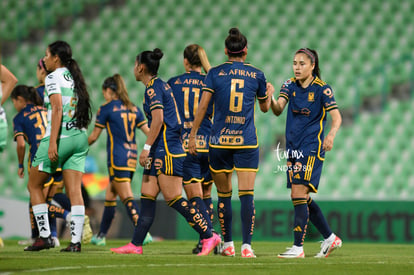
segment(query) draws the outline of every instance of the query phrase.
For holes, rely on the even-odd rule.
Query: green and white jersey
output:
[[[6,120],[6,116],[5,111],[1,105],[0,106],[0,120],[6,122],[7,122]],[[2,99],[2,86],[0,81],[0,103]]]
[[[47,118],[48,122],[44,138],[50,136],[51,126],[51,122],[52,110],[50,102],[49,97],[54,94],[61,94],[62,98],[62,111],[63,109],[61,129],[60,138],[65,138],[79,133],[78,129],[75,125],[73,118],[76,108],[78,100],[77,96],[74,92],[74,82],[71,74],[67,68],[63,67],[57,69],[53,72],[48,75],[45,80],[45,92],[44,103],[47,110]],[[86,131],[86,129],[81,129],[82,131]]]

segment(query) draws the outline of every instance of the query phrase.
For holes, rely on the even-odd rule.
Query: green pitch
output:
[[[143,255],[119,255],[110,253],[109,248],[116,247],[126,244],[129,240],[107,240],[106,247],[99,247],[88,244],[82,246],[82,252],[78,254],[70,253],[60,253],[60,248],[56,248],[37,252],[24,252],[23,247],[18,245],[16,240],[7,240],[4,247],[0,249],[0,274],[70,274],[74,275],[83,274],[226,274],[230,275],[241,274],[363,274],[414,274],[414,245],[374,244],[343,243],[343,247],[335,251],[327,259],[317,259],[312,257],[319,251],[319,243],[311,242],[305,243],[306,259],[278,259],[277,254],[283,252],[290,243],[278,242],[253,242],[253,247],[257,256],[257,259],[244,259],[240,257],[240,243],[236,242],[236,257],[230,258],[212,254],[205,257],[199,257],[191,254],[195,241],[165,241],[155,242],[145,246]],[[62,247],[66,246],[68,242],[61,242]]]

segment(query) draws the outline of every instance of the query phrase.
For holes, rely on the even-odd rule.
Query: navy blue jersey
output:
[[[43,103],[44,101],[44,94],[45,86],[46,85],[42,84],[40,85],[35,88],[38,94],[42,101]]]
[[[213,94],[212,98],[214,105],[214,118],[209,146],[219,148],[254,148],[258,147],[258,141],[254,121],[255,99],[264,100],[267,98],[266,91],[266,79],[264,73],[258,69],[244,62],[225,62],[225,63],[211,69],[207,75],[205,81],[206,87],[202,89]]]
[[[22,135],[25,139],[29,146],[29,167],[36,153],[38,146],[46,131],[47,119],[46,117],[47,115],[46,109],[41,106],[37,106],[32,104],[28,104],[13,118],[14,136],[14,140],[16,141],[17,136]]]
[[[191,71],[172,78],[167,82],[172,88],[179,112],[183,125],[182,137],[185,151],[188,149],[188,140],[193,124],[194,118],[198,108],[198,105],[201,99],[202,94],[202,90],[205,85],[204,84],[205,75],[199,72]],[[198,152],[208,152],[208,141],[209,141],[212,124],[212,120],[213,106],[211,101],[197,134],[197,142],[196,144]]]
[[[301,153],[306,156],[313,155],[317,155],[319,159],[323,160],[324,154],[322,147],[324,136],[324,132],[326,121],[326,112],[338,108],[331,87],[316,76],[311,84],[305,89],[299,85],[295,78],[291,78],[284,83],[281,88],[279,97],[285,98],[289,102],[286,125],[286,150],[291,154],[297,154]]]
[[[108,167],[113,167],[114,169],[121,170],[135,171],[137,158],[137,148],[135,136],[135,131],[146,123],[145,117],[139,108],[135,107],[133,111],[131,111],[123,104],[121,100],[113,100],[100,107],[97,114],[95,126],[107,130],[107,143]]]
[[[148,120],[148,125],[151,129],[152,116],[151,112],[156,109],[163,109],[163,124],[159,134],[152,146],[151,150],[161,149],[166,151],[166,153],[175,157],[185,156],[181,139],[181,131],[182,125],[180,116],[178,112],[178,108],[171,87],[166,83],[157,77],[155,77],[147,84],[143,104],[143,109]]]

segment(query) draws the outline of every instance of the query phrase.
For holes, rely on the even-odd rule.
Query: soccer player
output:
[[[99,233],[92,238],[91,243],[97,245],[105,245],[106,241],[105,237],[108,231],[114,217],[116,208],[116,199],[118,195],[125,206],[129,217],[135,227],[139,214],[139,209],[137,204],[133,197],[133,193],[131,189],[131,180],[136,170],[137,160],[137,148],[135,134],[137,128],[141,129],[146,136],[149,131],[146,120],[140,109],[135,106],[130,100],[128,94],[123,78],[118,73],[113,76],[106,78],[102,85],[102,90],[106,103],[101,106],[98,110],[94,129],[87,139],[90,145],[94,143],[100,135],[104,128],[107,132],[107,162],[110,179],[110,184],[107,186],[105,198],[105,205],[100,227]],[[145,243],[151,241],[151,237],[149,234]]]
[[[243,243],[241,249],[241,256],[248,258],[256,257],[251,246],[254,224],[255,213],[254,202],[254,187],[256,173],[258,169],[259,155],[258,143],[254,121],[254,113],[256,98],[258,99],[261,112],[267,112],[270,106],[270,100],[266,93],[267,86],[264,72],[244,62],[247,55],[247,38],[236,28],[231,28],[225,42],[225,52],[228,57],[228,61],[221,65],[211,68],[206,77],[204,84],[203,93],[189,138],[189,150],[190,154],[196,154],[196,136],[207,111],[211,99],[214,104],[214,119],[211,133],[209,150],[210,168],[218,192],[218,217],[220,222],[224,243],[222,255],[227,256],[235,256],[234,244],[232,238],[232,210],[231,206],[232,188],[231,176],[235,169],[238,177],[239,196],[241,203],[241,214]]]
[[[41,141],[30,170],[28,188],[35,218],[38,226],[40,235],[33,244],[24,250],[29,251],[36,251],[50,248],[52,244],[46,203],[42,191],[44,182],[50,174],[54,173],[59,166],[62,168],[63,178],[66,191],[71,202],[71,242],[67,248],[60,250],[64,252],[80,252],[82,232],[85,216],[85,208],[81,188],[81,183],[85,165],[85,159],[89,149],[86,132],[86,128],[91,120],[91,108],[89,96],[82,73],[76,61],[72,57],[72,51],[70,45],[64,41],[57,41],[48,45],[44,59],[47,70],[52,71],[45,79],[45,96],[44,101],[48,111],[47,116],[48,123],[45,134]]]
[[[293,69],[295,77],[288,80],[282,85],[278,99],[272,98],[271,109],[276,116],[280,115],[289,101],[286,125],[286,149],[289,154],[287,162],[287,187],[291,189],[291,197],[294,208],[294,245],[285,252],[278,255],[279,258],[301,258],[305,257],[303,246],[309,218],[324,238],[320,251],[315,257],[327,257],[335,249],[341,247],[342,243],[341,239],[332,232],[321,210],[315,201],[311,198],[309,192],[317,193],[325,153],[333,148],[334,139],[342,121],[331,87],[321,80],[318,55],[316,51],[308,48],[302,48],[295,52],[293,60]],[[324,135],[327,111],[332,116],[332,124],[329,133]]]
[[[183,167],[183,184],[187,197],[192,204],[197,207],[199,211],[206,219],[210,227],[212,223],[211,219],[213,211],[213,205],[211,199],[211,188],[213,182],[209,168],[208,155],[208,144],[212,123],[212,118],[213,106],[210,104],[206,115],[203,120],[201,128],[197,136],[197,157],[187,153]],[[178,76],[171,78],[168,82],[173,91],[174,96],[183,125],[183,130],[181,134],[184,146],[184,150],[188,152],[188,138],[201,96],[205,76],[202,72],[202,62],[198,54],[198,50],[203,50],[200,45],[193,44],[186,47],[184,51],[184,59],[183,63],[186,72]],[[193,250],[193,254],[198,254],[202,248],[200,241]]]
[[[0,62],[0,79],[1,83],[0,88],[0,152],[2,152],[6,146],[7,142],[7,137],[8,127],[5,110],[2,107],[7,98],[9,97],[13,89],[17,82],[17,78]]]
[[[155,214],[155,200],[161,190],[168,205],[180,213],[199,234],[202,242],[202,250],[198,255],[208,255],[221,241],[220,236],[212,231],[206,220],[190,202],[182,197],[182,184],[183,164],[185,156],[181,140],[181,121],[173,93],[169,85],[157,77],[160,60],[164,54],[157,48],[152,51],[141,52],[136,58],[134,69],[135,80],[142,82],[146,87],[143,105],[143,109],[147,117],[150,130],[144,147],[139,157],[139,164],[144,167],[144,172],[141,189],[141,211],[132,241],[127,245],[117,248],[112,248],[111,251],[121,254],[142,254],[142,244],[147,233],[152,224]]]

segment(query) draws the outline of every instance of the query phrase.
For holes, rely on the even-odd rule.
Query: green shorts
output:
[[[51,162],[48,156],[49,142],[49,137],[42,139],[39,146],[33,161],[32,166],[38,166],[39,171],[46,172],[50,174],[55,173],[56,169],[60,167],[64,170],[74,170],[84,172],[85,168],[85,162],[89,149],[88,140],[87,136],[85,132],[80,132],[78,134],[64,138],[59,139],[58,146],[58,161],[54,162]]]

